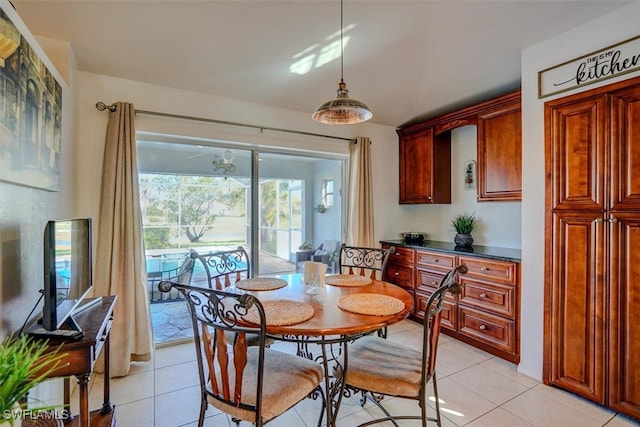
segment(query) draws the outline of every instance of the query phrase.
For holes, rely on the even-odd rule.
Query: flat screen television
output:
[[[79,330],[72,317],[73,313],[92,288],[92,243],[91,222],[90,218],[49,221],[45,227],[44,236],[44,302],[42,322],[42,326],[45,330],[54,331],[61,329],[70,329]]]

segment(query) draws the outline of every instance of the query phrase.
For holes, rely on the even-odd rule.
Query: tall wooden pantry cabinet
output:
[[[546,253],[544,379],[546,383],[568,390],[636,418],[640,418],[640,78],[635,78],[545,103],[546,151]]]

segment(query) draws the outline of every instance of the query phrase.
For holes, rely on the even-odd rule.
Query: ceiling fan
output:
[[[211,163],[213,166],[215,171],[221,171],[226,174],[227,173],[231,173],[235,171],[236,167],[233,161],[235,159],[235,155],[233,151],[229,149],[225,149],[221,155],[220,153],[214,154]],[[208,152],[204,152],[206,153],[201,153],[187,157],[187,159],[192,159],[211,154]]]

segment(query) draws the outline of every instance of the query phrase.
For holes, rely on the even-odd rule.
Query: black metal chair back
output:
[[[374,279],[382,280],[390,254],[395,253],[395,247],[391,245],[388,249],[350,246],[343,244],[340,249],[339,262],[339,273],[344,274],[352,274],[364,276]]]
[[[206,279],[207,285],[210,289],[215,289],[222,290],[240,280],[248,278],[252,276],[250,262],[248,254],[242,246],[238,246],[236,249],[219,251],[214,251],[203,254],[197,254],[196,257],[203,265],[206,276],[206,278],[196,277],[197,285]]]

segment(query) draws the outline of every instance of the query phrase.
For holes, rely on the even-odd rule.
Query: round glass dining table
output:
[[[317,288],[317,293],[309,294],[300,274],[278,275],[276,278],[286,281],[286,285],[277,289],[253,291],[234,287],[227,288],[228,291],[250,293],[259,299],[263,305],[282,300],[300,302],[313,307],[313,316],[307,320],[292,324],[271,324],[268,315],[266,329],[269,336],[273,339],[297,343],[299,355],[322,363],[325,371],[325,382],[326,404],[318,422],[319,427],[325,412],[327,417],[327,425],[334,427],[341,400],[345,392],[343,374],[348,368],[348,343],[362,336],[369,334],[405,319],[411,313],[413,306],[413,296],[402,288],[387,282],[373,279],[370,283],[363,285],[338,286],[325,284]],[[403,305],[398,305],[398,311],[391,314],[360,314],[338,307],[342,298],[353,294],[373,294],[372,298],[392,297],[393,302],[401,301]],[[314,354],[314,350],[319,348],[320,354]]]

